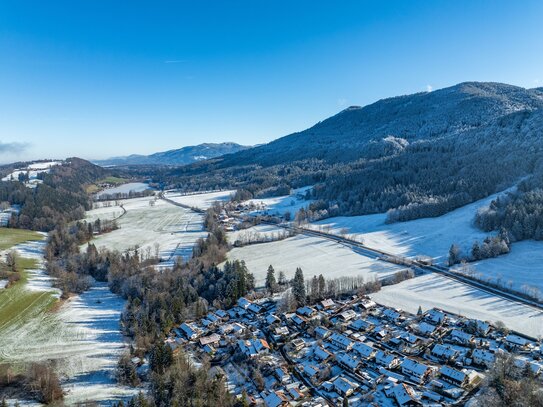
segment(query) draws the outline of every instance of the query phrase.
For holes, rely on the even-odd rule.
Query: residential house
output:
[[[392,394],[395,400],[400,407],[409,407],[420,406],[423,404],[417,400],[414,390],[409,386],[401,382],[392,388]]]
[[[401,370],[403,374],[412,378],[419,383],[424,383],[428,377],[432,374],[432,369],[428,366],[424,364],[420,363],[406,357],[401,364]]]

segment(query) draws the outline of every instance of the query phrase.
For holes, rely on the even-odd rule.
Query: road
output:
[[[455,272],[448,267],[436,265],[431,265],[425,264],[420,261],[403,257],[374,248],[369,247],[361,243],[351,239],[328,233],[294,226],[290,224],[276,224],[269,222],[262,222],[309,236],[318,237],[334,241],[348,246],[368,257],[396,264],[401,264],[419,270],[436,273],[448,278],[473,287],[499,297],[531,307],[540,311],[543,310],[543,304],[539,302],[532,300],[507,292],[496,287],[491,286]]]
[[[309,236],[318,237],[333,241],[350,247],[354,249],[365,256],[395,264],[401,264],[415,269],[421,271],[432,272],[467,285],[496,296],[531,307],[539,311],[543,310],[543,303],[525,298],[520,296],[489,285],[466,276],[459,274],[444,266],[424,264],[420,261],[400,256],[378,249],[366,246],[364,244],[348,238],[320,231],[295,226],[290,223],[278,223],[262,221],[261,223],[271,225]],[[202,213],[206,211],[188,206],[171,200],[167,198],[163,197],[161,198],[174,205],[190,209]]]

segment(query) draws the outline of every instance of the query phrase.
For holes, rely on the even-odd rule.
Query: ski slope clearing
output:
[[[313,200],[304,200],[305,193],[313,187],[311,186],[304,187],[292,190],[291,195],[259,199],[253,199],[242,202],[249,205],[253,204],[257,208],[249,213],[253,215],[264,214],[282,216],[289,211],[293,219],[296,213],[302,208],[307,208],[312,201]]]
[[[418,219],[413,221],[385,224],[386,214],[381,214],[347,217],[337,217],[328,219],[308,225],[312,229],[338,234],[344,232],[362,242],[369,247],[380,249],[395,254],[413,257],[419,255],[424,255],[432,257],[443,264],[447,259],[451,244],[456,243],[465,251],[469,250],[475,240],[482,241],[488,234],[476,228],[473,224],[473,220],[478,209],[489,205],[492,200],[510,190],[493,195],[460,208],[439,217]]]
[[[107,188],[99,192],[97,195],[99,197],[107,195],[124,194],[128,194],[131,192],[137,193],[138,192],[142,192],[150,188],[148,184],[139,182],[132,183],[128,183],[120,185],[115,187]]]
[[[199,193],[187,195],[174,191],[170,191],[165,193],[165,197],[173,201],[190,207],[197,208],[204,210],[210,208],[215,201],[229,201],[231,197],[235,192],[234,190],[225,190],[227,191],[222,191],[206,193]]]
[[[508,254],[495,258],[478,261],[479,262],[469,263],[469,267],[473,269],[475,274],[485,279],[489,279],[494,282],[501,281],[507,286],[511,284],[514,289],[523,291],[523,286],[528,286],[537,287],[543,293],[543,242],[539,241],[528,240],[528,241],[515,242],[511,246],[511,250]],[[462,266],[456,266],[456,271],[461,270]]]
[[[122,252],[134,249],[137,245],[143,253],[149,249],[154,256],[155,250],[155,243],[159,245],[160,256],[165,260],[170,260],[172,265],[176,257],[181,256],[186,257],[191,255],[193,246],[198,238],[205,237],[206,233],[203,229],[203,216],[188,209],[176,206],[163,200],[155,200],[150,196],[149,198],[140,198],[123,201],[126,214],[118,219],[119,229],[96,237],[93,241],[97,248],[104,247]],[[149,202],[154,202],[152,206]]]
[[[414,279],[405,281],[395,285],[384,287],[378,292],[370,295],[375,301],[384,305],[402,309],[415,314],[420,306],[425,310],[435,307],[471,318],[479,319],[491,322],[502,321],[507,327],[535,338],[543,333],[543,312],[538,309],[516,303],[463,284],[436,274],[428,274]]]
[[[301,267],[306,278],[321,274],[326,278],[334,278],[346,276],[362,276],[368,281],[389,276],[402,269],[401,267],[363,256],[350,248],[326,239],[299,235],[294,237],[272,243],[255,244],[233,249],[228,253],[229,260],[245,260],[249,270],[254,274],[257,286],[263,286],[268,266],[273,265],[277,274],[283,270],[287,278],[293,278],[297,267]]]

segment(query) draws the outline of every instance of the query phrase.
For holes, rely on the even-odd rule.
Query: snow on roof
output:
[[[351,309],[349,309],[344,311],[339,314],[341,318],[342,318],[345,320],[349,320],[356,317],[357,316],[356,312]]]
[[[335,332],[330,335],[329,340],[346,348],[352,345],[352,341],[344,335]]]
[[[337,361],[344,364],[345,365],[352,369],[356,369],[360,363],[360,360],[358,360],[346,354],[342,354],[337,357]]]
[[[238,306],[243,307],[241,308],[247,309],[251,304],[251,302],[245,298],[244,297],[240,297],[237,302]]]
[[[421,333],[426,334],[430,334],[434,332],[436,328],[436,326],[428,323],[426,322],[422,322],[418,325],[418,329]]]
[[[379,350],[375,355],[375,359],[377,363],[388,366],[391,363],[396,359],[396,356],[386,353],[385,351]]]
[[[458,351],[448,346],[440,344],[436,344],[432,350],[431,352],[435,355],[440,357],[451,358],[457,355]]]
[[[529,342],[529,341],[517,335],[513,334],[510,334],[504,339],[508,342],[517,345],[522,346],[526,346]]]
[[[402,383],[397,385],[392,388],[392,392],[398,404],[401,406],[416,400],[415,395],[413,389],[409,386]]]
[[[472,354],[474,358],[476,358],[490,363],[494,361],[495,360],[495,356],[493,353],[483,349],[474,349]]]
[[[470,334],[458,329],[454,329],[451,333],[451,336],[454,338],[459,339],[459,340],[468,342],[472,340],[474,336],[471,334]]]
[[[435,309],[431,309],[426,313],[426,317],[430,320],[436,323],[440,323],[446,318],[446,314],[443,312]]]
[[[321,360],[325,360],[331,356],[332,356],[332,353],[331,353],[325,349],[321,348],[320,346],[316,346],[313,350],[313,354],[317,359]]]
[[[353,390],[359,387],[359,385],[355,383],[353,383],[346,379],[342,377],[337,377],[333,382],[334,387],[339,390],[343,393],[347,393],[348,391]]]
[[[353,349],[359,353],[362,357],[369,358],[372,354],[374,352],[374,348],[371,346],[367,344],[360,342],[356,342],[353,347]]]
[[[320,302],[321,305],[325,308],[333,307],[335,304],[333,300],[331,299],[325,299]]]
[[[271,392],[269,395],[264,398],[264,401],[267,407],[278,407],[282,405],[283,403],[288,402],[288,401],[282,393],[276,392]]]
[[[201,345],[203,346],[218,342],[220,341],[220,337],[218,334],[214,333],[208,336],[204,337],[203,337],[199,339]]]
[[[441,375],[452,379],[458,382],[463,382],[467,376],[465,372],[459,371],[448,366],[444,365],[439,370]]]
[[[408,358],[406,358],[401,362],[402,369],[404,369],[410,372],[414,373],[418,375],[422,375],[428,370],[428,366],[425,365],[414,361]]]

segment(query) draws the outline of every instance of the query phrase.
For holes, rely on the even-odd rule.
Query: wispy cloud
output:
[[[4,142],[0,141],[0,154],[20,154],[27,150],[29,146],[29,143],[15,142]]]
[[[337,100],[337,102],[338,106],[342,107],[347,105],[348,101],[346,98],[341,98]]]
[[[431,92],[433,89],[432,85],[428,84],[427,86],[426,84],[426,90],[427,92]]]

